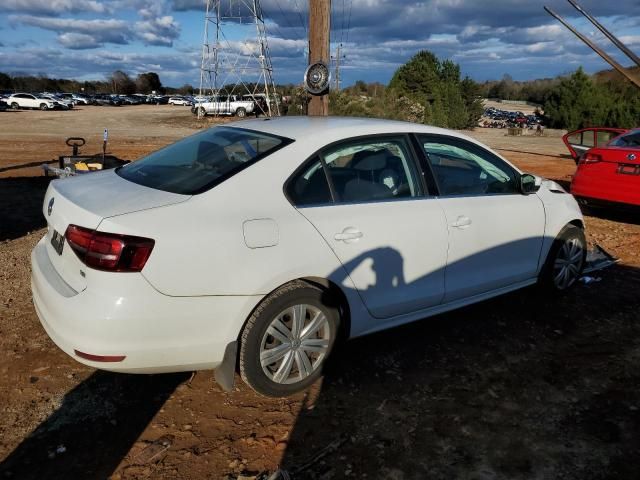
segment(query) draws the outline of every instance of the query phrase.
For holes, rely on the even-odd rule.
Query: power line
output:
[[[351,20],[351,16],[353,4],[353,0],[350,0],[349,12],[348,17],[347,27],[346,42],[347,44],[349,41],[349,35]]]

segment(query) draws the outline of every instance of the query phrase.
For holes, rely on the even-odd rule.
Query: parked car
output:
[[[72,94],[71,98],[75,103],[77,105],[88,105],[91,103],[89,98],[83,95],[77,94]]]
[[[193,105],[193,102],[192,102],[186,98],[174,96],[175,97],[170,97],[168,100],[168,104],[174,105],[191,106]]]
[[[104,94],[94,95],[93,100],[96,105],[105,106],[121,106],[121,101],[117,97],[109,95]]]
[[[40,95],[25,93],[17,93],[12,95],[7,99],[7,103],[14,109],[38,109],[42,110],[55,109],[60,109],[64,108],[60,102],[43,97]]]
[[[153,98],[152,103],[154,103],[157,105],[165,105],[167,104],[170,97],[168,96],[156,96],[154,97]]]
[[[589,205],[596,205],[606,203],[622,204],[630,206],[640,207],[640,129],[635,129],[618,136],[606,144],[597,146],[588,150],[579,159],[577,170],[572,180],[571,191],[582,203]]]
[[[51,100],[60,104],[63,109],[68,110],[73,108],[74,106],[74,102],[70,100],[60,97],[56,95],[43,93],[44,94],[39,95],[40,98],[46,98]]]
[[[150,96],[142,94],[133,94],[132,97],[137,99],[140,102],[138,103],[144,104],[151,103],[150,100]]]
[[[564,291],[576,283],[585,261],[584,221],[575,199],[555,183],[522,172],[490,149],[461,133],[411,123],[374,119],[283,117],[266,121],[258,119],[207,129],[123,167],[78,178],[50,182],[42,209],[49,228],[32,253],[32,288],[35,307],[44,328],[59,347],[75,359],[93,367],[120,372],[166,372],[216,368],[217,381],[229,387],[237,363],[243,380],[262,395],[285,396],[301,390],[316,380],[337,339],[360,336],[421,319],[540,282],[551,291]]]
[[[255,106],[254,101],[250,99],[246,100],[237,95],[221,95],[212,97],[209,101],[201,102],[196,103],[192,108],[192,113],[202,116],[211,115],[233,115],[242,118],[249,114],[253,113]]]
[[[579,160],[586,152],[595,147],[599,147],[604,146],[609,143],[612,139],[629,130],[619,128],[599,127],[592,127],[577,130],[565,134],[562,138],[576,164],[578,164]]]

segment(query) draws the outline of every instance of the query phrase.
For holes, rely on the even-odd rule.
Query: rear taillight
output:
[[[154,240],[141,237],[98,232],[74,225],[69,225],[65,233],[65,240],[82,262],[88,266],[100,270],[122,272],[138,272],[142,270],[151,253],[154,246]]]
[[[600,155],[586,152],[580,159],[579,163],[582,164],[588,164],[597,163],[602,161],[602,157]]]

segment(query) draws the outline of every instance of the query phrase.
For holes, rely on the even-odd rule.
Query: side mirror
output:
[[[536,177],[530,174],[523,174],[520,178],[520,189],[522,194],[527,195],[534,193],[538,191],[540,187],[536,182]]]

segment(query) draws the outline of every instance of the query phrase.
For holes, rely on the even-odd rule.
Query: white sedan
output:
[[[245,121],[205,130],[116,170],[51,182],[43,203],[49,231],[32,252],[32,286],[35,308],[45,329],[57,345],[75,359],[93,367],[120,372],[169,372],[216,368],[216,380],[229,389],[238,364],[242,379],[258,392],[273,397],[297,392],[316,380],[337,339],[359,336],[425,318],[540,282],[551,291],[568,289],[575,283],[584,264],[586,251],[583,219],[575,200],[556,183],[523,173],[487,147],[456,132],[416,124],[369,119],[290,117]]]
[[[182,97],[170,97],[167,103],[173,105],[191,106],[194,104],[190,100]]]

